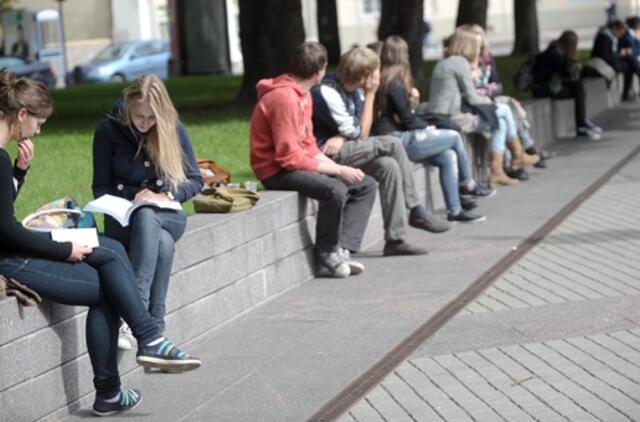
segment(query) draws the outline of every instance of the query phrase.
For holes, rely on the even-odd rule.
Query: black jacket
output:
[[[619,57],[617,49],[617,46],[614,45],[614,41],[610,32],[603,27],[598,33],[595,39],[591,53],[591,57],[597,57],[601,58],[617,72],[622,72],[618,61]]]
[[[381,114],[374,123],[372,131],[373,135],[384,135],[389,134],[395,131],[407,131],[426,128],[429,124],[412,111],[409,96],[405,87],[401,80],[397,79],[393,79],[389,84],[386,97],[386,104],[384,109]],[[397,117],[398,121],[394,118]]]
[[[549,45],[546,50],[541,53],[535,58],[532,71],[533,82],[532,85],[532,92],[535,97],[545,97],[552,96],[548,86],[555,74],[565,80],[571,80],[570,68],[572,64],[562,54],[558,48],[556,41],[552,41]]]
[[[109,194],[132,200],[139,191],[145,188],[158,192],[171,192],[177,201],[182,202],[187,201],[200,192],[203,183],[191,143],[182,124],[178,123],[177,129],[183,154],[184,167],[187,180],[175,189],[171,189],[167,180],[161,176],[155,165],[148,155],[145,148],[140,146],[140,142],[144,142],[144,136],[131,127],[123,125],[115,118],[122,112],[122,102],[118,101],[111,115],[106,117],[98,126],[94,134],[93,149],[93,182],[92,186],[94,197],[99,197],[105,194]]]

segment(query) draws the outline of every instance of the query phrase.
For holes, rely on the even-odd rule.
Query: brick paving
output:
[[[341,418],[340,422],[400,421],[640,421],[640,309],[637,305],[618,309],[620,319],[630,326],[626,329],[555,338],[554,326],[548,326],[548,340],[528,342],[517,341],[492,347],[442,353],[442,344],[437,354],[417,354],[400,366]],[[512,315],[542,309],[558,315],[558,324],[567,324],[563,311],[569,303],[602,304],[601,308],[611,311],[608,300],[636,300],[640,295],[640,234],[638,214],[640,207],[640,177],[630,177],[621,173],[613,178],[465,309],[454,320],[478,321],[494,316],[508,325]],[[629,166],[640,170],[640,160],[636,159]],[[510,327],[518,331],[517,322]],[[447,332],[452,339],[457,333]]]

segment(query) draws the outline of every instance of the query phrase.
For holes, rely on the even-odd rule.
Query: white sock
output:
[[[147,344],[149,346],[154,346],[159,344],[166,339],[164,338],[166,337],[161,337],[157,339],[152,341]]]
[[[118,392],[114,397],[109,399],[105,399],[104,401],[110,403],[115,403],[119,401],[121,396],[121,392]]]

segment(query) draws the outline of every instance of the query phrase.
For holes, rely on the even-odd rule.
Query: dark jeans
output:
[[[575,123],[577,128],[586,126],[586,107],[585,103],[586,99],[582,80],[576,81],[565,81],[562,90],[558,93],[553,93],[546,87],[542,87],[533,90],[533,96],[537,98],[543,98],[562,99],[573,98],[575,106]]]
[[[114,240],[100,236],[100,247],[95,249],[83,262],[77,263],[50,260],[27,256],[12,256],[0,258],[0,274],[14,278],[54,302],[69,305],[89,307],[86,324],[86,335],[88,350],[94,373],[94,384],[97,394],[103,397],[113,396],[119,392],[120,384],[117,362],[117,342],[120,317],[124,319],[130,327],[139,344],[146,344],[162,335],[144,307],[137,291],[133,271],[126,253],[121,244]]]
[[[139,293],[145,306],[161,331],[165,329],[166,299],[175,249],[175,243],[184,233],[186,226],[186,216],[183,212],[179,212],[151,207],[142,207],[133,214],[130,226],[122,227],[118,222],[105,215],[105,234],[110,237],[119,241],[124,245],[128,252],[135,275]]]
[[[366,228],[372,205],[375,199],[377,186],[375,180],[368,175],[360,182],[349,186],[339,179],[314,172],[282,170],[275,175],[262,181],[263,185],[270,190],[291,190],[319,201],[319,207],[316,224],[316,247],[325,251],[330,251],[339,245],[352,251],[358,251]]]

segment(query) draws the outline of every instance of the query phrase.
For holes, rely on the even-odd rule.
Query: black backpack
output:
[[[536,56],[531,56],[523,62],[518,69],[514,76],[513,82],[514,86],[517,90],[524,91],[531,89],[533,84],[533,70]]]

